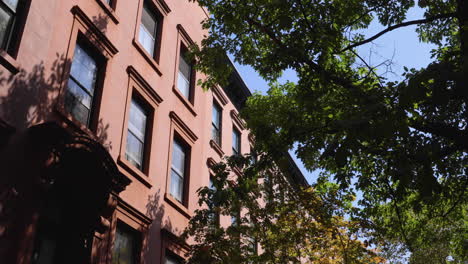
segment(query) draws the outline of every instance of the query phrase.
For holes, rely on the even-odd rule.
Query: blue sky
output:
[[[410,26],[397,29],[388,33],[371,43],[364,45],[358,49],[359,54],[368,61],[370,60],[372,66],[375,66],[386,60],[392,59],[391,73],[386,73],[386,77],[390,80],[396,81],[401,80],[401,73],[403,73],[403,66],[419,69],[428,65],[431,61],[430,56],[430,52],[435,46],[425,43],[420,42],[415,31],[416,26]],[[263,93],[268,90],[268,84],[251,67],[235,63],[237,69],[240,73],[250,90],[254,92],[257,91]],[[317,172],[310,172],[305,169],[301,161],[297,159],[292,151],[290,152],[309,182],[313,183],[317,176]],[[386,28],[374,21],[367,30],[363,32],[367,37],[372,36]],[[423,10],[416,7],[409,10],[406,20],[415,20],[423,17]],[[283,73],[280,82],[288,80],[293,82],[297,82],[297,77],[294,71],[288,70]],[[382,73],[387,71],[386,66],[378,70]]]

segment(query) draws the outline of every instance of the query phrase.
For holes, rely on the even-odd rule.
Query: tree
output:
[[[352,197],[338,195],[336,184],[324,184],[318,189],[305,186],[299,186],[292,182],[288,178],[270,159],[265,157],[259,162],[252,166],[250,157],[233,157],[212,167],[215,173],[212,179],[212,186],[201,188],[199,192],[200,198],[199,203],[203,209],[196,210],[195,215],[191,220],[184,236],[194,236],[195,242],[191,249],[189,263],[318,263],[322,264],[345,263],[383,263],[383,259],[358,239],[359,227],[357,222],[345,220],[344,214],[350,207]],[[219,217],[223,215],[232,217],[232,222],[230,226],[219,225]],[[238,177],[233,177],[233,171],[241,172]]]
[[[353,192],[352,183],[364,195],[351,217],[365,224],[371,242],[391,248],[399,247],[412,253],[410,259],[414,263],[423,261],[421,251],[432,252],[440,262],[468,260],[467,176],[468,128],[468,4],[466,0],[420,0],[416,3],[424,10],[424,18],[405,22],[406,12],[416,4],[411,0],[336,0],[332,1],[278,0],[199,0],[200,5],[207,7],[212,15],[203,23],[210,33],[200,46],[191,47],[199,62],[197,68],[210,76],[203,84],[206,89],[216,83],[225,84],[230,69],[222,58],[227,51],[238,63],[252,66],[262,77],[272,82],[267,95],[255,94],[248,102],[242,114],[256,138],[258,148],[273,155],[288,150],[297,145],[297,155],[309,170],[321,169],[326,172],[322,176],[338,183],[343,193]],[[401,82],[392,82],[379,75],[377,70],[360,56],[356,48],[372,41],[389,32],[415,24],[421,41],[433,43],[438,47],[432,53],[433,62],[423,69],[406,69]],[[358,32],[367,28],[373,19],[388,28],[368,39]],[[294,70],[300,80],[296,83],[278,84],[276,80],[286,68]],[[436,236],[438,251],[431,242]]]

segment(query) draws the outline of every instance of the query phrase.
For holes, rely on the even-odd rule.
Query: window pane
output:
[[[173,147],[172,164],[172,168],[178,172],[179,174],[183,176],[185,172],[185,151],[181,145],[176,141],[174,141]]]
[[[89,122],[89,118],[90,110],[87,106],[82,103],[82,101],[86,101],[86,100],[76,95],[79,90],[80,92],[80,88],[76,88],[75,86],[70,86],[70,83],[74,83],[71,81],[69,81],[69,90],[68,88],[65,94],[65,109],[76,119],[83,124],[88,125]],[[71,89],[70,88],[70,87],[75,87]],[[83,91],[82,95],[85,94]]]
[[[132,99],[130,107],[129,118],[129,126],[128,124],[129,129],[140,141],[144,142],[145,138],[145,132],[147,124],[147,115],[145,111],[136,101]]]
[[[180,53],[179,62],[179,66],[178,79],[177,84],[178,88],[186,98],[189,98],[190,94],[190,88],[191,74],[192,70],[191,66],[184,58],[182,52]]]
[[[139,36],[139,42],[150,55],[154,56],[155,43],[157,28],[157,20],[154,14],[151,10],[149,6],[145,3],[143,7],[140,27]]]
[[[213,125],[212,126],[212,131],[211,136],[212,140],[216,142],[218,145],[222,145],[220,144],[221,140],[220,135],[220,130],[219,132],[218,128]]]
[[[139,37],[139,41],[140,43],[147,52],[152,56],[154,56],[154,50],[155,40],[145,28],[142,24],[140,27]]]
[[[46,264],[53,263],[53,261],[56,251],[57,246],[57,242],[55,238],[47,237],[46,234],[43,238],[42,236],[41,239],[40,244],[36,247],[38,247],[32,257],[32,263],[35,264]]]
[[[173,144],[172,160],[171,173],[171,182],[170,191],[172,196],[181,202],[183,201],[184,183],[185,172],[186,154],[185,149],[174,139]]]
[[[216,190],[215,186],[214,186],[212,178],[210,176],[208,188],[212,190]]]
[[[218,128],[220,127],[221,115],[221,111],[217,105],[215,104],[213,104],[212,117],[212,121],[214,125]]]
[[[9,33],[10,25],[12,21],[12,15],[1,7],[0,10],[0,44],[2,48],[6,47],[7,37],[8,39]]]
[[[129,161],[138,168],[142,170],[143,159],[143,155],[144,147],[143,142],[140,141],[133,133],[129,131],[128,134],[127,138],[126,153],[126,159]]]
[[[68,87],[67,92],[71,93],[75,98],[77,101],[84,105],[87,109],[91,109],[92,99],[88,92],[83,89],[71,78],[70,78],[68,82]]]
[[[165,264],[179,264],[182,262],[180,262],[175,258],[169,255],[167,255],[166,258]]]
[[[183,198],[183,192],[184,180],[173,168],[171,171],[171,184],[170,191],[171,195],[175,198],[180,202],[182,202]]]
[[[146,131],[147,121],[147,115],[144,109],[133,99],[132,100],[130,106],[129,115],[128,132],[126,150],[126,158],[134,165],[141,170],[143,166],[144,152],[144,147]]]
[[[2,1],[6,4],[14,11],[16,11],[18,4],[19,0],[0,0]]]
[[[239,154],[240,150],[240,134],[237,130],[233,130],[233,134],[232,138],[233,138],[232,146],[234,154]]]
[[[156,37],[157,21],[153,12],[151,12],[151,10],[149,6],[145,3],[143,7],[141,22],[142,24],[148,32],[153,39]]]
[[[258,157],[256,153],[256,151],[251,150],[250,157],[250,164],[252,165],[256,163],[258,159]]]
[[[231,225],[237,225],[238,224],[238,220],[237,216],[231,215]]]
[[[179,72],[181,72],[184,77],[188,80],[190,80],[191,70],[191,65],[185,60],[183,55],[181,53],[179,63]]]
[[[96,61],[85,51],[79,46],[81,45],[76,45],[71,70],[71,74],[80,84],[82,86],[86,89],[92,94],[94,91],[97,69]]]
[[[219,106],[215,103],[213,103],[212,116],[212,131],[211,135],[213,140],[217,143],[220,144],[220,139],[221,129],[220,131],[221,125],[221,110]]]
[[[97,71],[97,62],[77,43],[75,50],[69,78],[65,101],[65,108],[78,120],[85,125],[89,125],[89,118],[92,107],[93,96],[94,94]]]
[[[179,90],[185,98],[189,98],[190,94],[190,83],[184,76],[180,71],[177,80],[177,89],[179,89]]]
[[[183,74],[179,71],[178,76],[177,86],[179,90],[184,96],[184,97],[189,98],[190,94],[190,85],[189,80],[187,80]]]
[[[136,254],[135,256],[136,248],[136,240],[134,234],[133,234],[127,230],[120,229],[118,225],[116,232],[113,250],[112,253],[112,264],[131,264],[136,263]]]

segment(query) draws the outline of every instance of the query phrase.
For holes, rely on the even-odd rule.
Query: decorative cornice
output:
[[[181,24],[177,24],[177,26],[176,26],[179,32],[184,39],[184,40],[187,44],[192,45],[194,44],[194,42],[191,38],[187,32],[183,27]]]
[[[255,136],[251,133],[249,133],[248,136],[248,138],[251,144],[255,145]]]
[[[210,140],[209,145],[210,143],[210,145],[217,153],[220,157],[223,157],[225,153],[224,153],[222,149],[214,140]]]
[[[217,162],[212,158],[211,157],[207,159],[207,164],[208,168],[212,169],[213,166],[216,165]]]
[[[0,129],[4,129],[8,133],[13,133],[17,130],[16,129],[5,121],[1,119],[0,120]]]
[[[119,20],[115,13],[114,9],[110,6],[109,5],[105,0],[96,0],[96,1],[98,4],[105,12],[109,17],[115,24],[119,24]]]
[[[163,100],[158,94],[151,86],[143,77],[134,67],[130,65],[130,66],[127,67],[127,72],[132,79],[136,82],[153,101],[156,105],[158,105],[163,102]]]
[[[232,170],[238,177],[242,177],[243,173],[241,172],[240,168],[239,168],[236,166],[232,168]]]
[[[187,126],[177,114],[173,111],[172,110],[169,114],[169,116],[174,123],[174,124],[178,126],[183,133],[194,143],[198,138],[194,132]]]
[[[172,242],[174,246],[175,245],[177,246],[181,249],[185,251],[189,250],[190,248],[190,246],[184,241],[182,241],[181,237],[175,234],[170,230],[166,227],[163,227],[161,230],[161,234],[163,238],[164,239],[168,242]]]
[[[245,122],[243,121],[235,110],[231,110],[230,113],[231,116],[233,120],[236,124],[241,130],[244,130],[246,126]]]
[[[229,102],[228,100],[221,90],[218,86],[212,86],[211,89],[213,93],[214,94],[215,94],[217,98],[221,103],[223,106],[227,104]]]
[[[89,35],[87,34],[92,34],[96,39],[100,45],[106,52],[110,57],[112,57],[119,52],[118,51],[118,50],[105,35],[93,22],[84,12],[79,6],[76,5],[72,7],[71,11],[74,16],[88,29],[88,32],[84,32],[88,37]]]
[[[138,210],[128,203],[124,201],[121,197],[117,197],[118,201],[118,207],[120,208],[131,215],[132,216],[139,220],[143,223],[148,226],[152,223],[153,219],[152,219],[143,213]]]
[[[171,11],[170,7],[167,4],[164,0],[155,0],[153,1],[163,13],[164,15],[168,15]]]
[[[117,194],[125,190],[128,185],[132,182],[128,177],[119,172],[112,178],[113,191],[114,190]]]

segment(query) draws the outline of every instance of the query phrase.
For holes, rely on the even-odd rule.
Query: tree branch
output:
[[[391,26],[386,29],[367,39],[350,45],[340,51],[340,53],[341,53],[354,48],[370,42],[389,32],[399,28],[408,26],[412,25],[428,23],[436,20],[444,18],[455,17],[457,13],[451,12],[453,13],[442,14],[435,16],[417,20],[409,21],[398,24]]]
[[[373,74],[377,79],[381,88],[383,87],[382,80],[381,82],[381,77],[379,76],[374,72],[375,68],[371,67],[358,53],[352,50],[351,52],[359,59],[363,62],[364,65],[368,68],[369,72],[364,78],[361,79],[365,79],[371,74]]]
[[[285,44],[280,37],[267,26],[258,21],[254,18],[250,17],[246,17],[246,21],[250,26],[254,26],[269,37],[276,45],[282,49],[291,51],[291,54],[297,57],[297,61],[306,65],[310,67],[310,69],[322,76],[326,79],[331,81],[335,84],[341,86],[355,94],[357,96],[363,97],[367,97],[365,93],[363,93],[358,85],[354,84],[352,80],[345,78],[334,73],[324,68],[309,58],[308,54],[302,53],[296,49],[292,49]]]
[[[468,135],[466,130],[460,130],[454,127],[449,126],[445,124],[439,123],[435,123],[412,121],[414,122],[410,122],[409,126],[421,132],[428,133],[448,139],[454,141],[454,143],[458,144],[464,148],[464,149],[468,149],[468,140],[467,142]]]
[[[402,236],[406,244],[410,251],[413,251],[413,248],[410,240],[409,240],[403,223],[401,214],[400,209],[396,200],[397,199],[397,195],[395,194],[393,189],[391,185],[388,180],[389,179],[385,179],[384,182],[388,189],[392,198],[391,200],[395,209],[395,211],[397,215],[398,221],[398,225]]]

